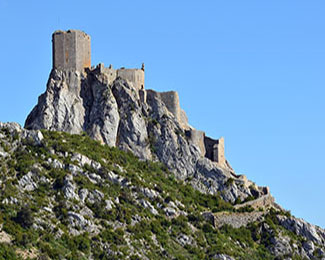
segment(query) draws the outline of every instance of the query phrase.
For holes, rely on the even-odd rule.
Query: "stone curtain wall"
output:
[[[201,155],[201,156],[205,156],[206,152],[206,150],[204,142],[205,133],[202,131],[201,131],[194,129],[190,129],[190,130],[185,131],[186,135],[191,142],[200,149]]]
[[[206,150],[205,157],[206,157],[213,161],[217,162],[222,165],[225,165],[224,146],[224,139],[222,136],[220,139],[216,140],[205,136],[204,138],[205,152]]]
[[[180,123],[181,121],[180,106],[178,93],[175,91],[170,91],[166,92],[161,92],[160,95],[161,100],[162,100],[168,109],[175,117]]]
[[[114,69],[110,66],[111,67],[105,67],[103,63],[99,63],[95,69],[96,70],[98,70],[100,74],[101,73],[105,74],[111,81],[113,81],[118,77],[119,77],[127,81],[129,85],[131,85],[134,89],[139,90],[144,90],[144,79],[145,81],[144,71],[141,69],[127,69],[123,68],[119,69]]]
[[[217,140],[210,138],[206,136],[204,138],[205,151],[206,151],[205,157],[213,161],[214,156],[213,155],[213,147],[216,143],[217,145]]]
[[[117,72],[117,76],[120,77],[125,80],[132,84],[135,89],[139,90],[144,89],[144,71],[141,69],[118,69]]]

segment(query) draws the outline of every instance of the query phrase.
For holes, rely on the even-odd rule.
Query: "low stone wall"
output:
[[[248,206],[250,206],[256,209],[261,208],[273,207],[277,208],[277,205],[275,204],[275,200],[273,196],[270,195],[272,194],[268,194],[261,196],[261,197],[251,201],[249,201],[245,203],[233,206],[237,209]]]
[[[245,212],[241,213],[223,212],[215,213],[209,212],[205,212],[201,215],[215,227],[218,228],[222,227],[224,225],[230,225],[235,228],[240,228],[238,227],[246,226],[250,223],[254,222],[258,220],[262,220],[264,218],[265,212]]]
[[[235,228],[238,228],[248,226],[246,225],[255,221],[263,219],[265,213],[263,212],[245,212],[243,213],[234,213],[230,214],[224,213],[216,214],[215,217],[215,224],[217,227],[221,227],[226,224],[230,225]]]
[[[238,227],[246,226],[250,223],[254,222],[258,220],[262,220],[264,216],[265,212],[247,212],[243,213],[219,213],[215,214],[215,225],[216,227],[220,227],[226,224],[230,225],[235,228],[240,228]]]

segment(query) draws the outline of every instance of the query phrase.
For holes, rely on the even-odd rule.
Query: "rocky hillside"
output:
[[[94,141],[85,133],[78,135],[46,130],[26,130],[14,123],[0,123],[0,213],[0,259],[206,259],[325,259],[325,231],[302,220],[295,218],[272,203],[271,197],[260,196],[256,199],[252,197],[244,202],[239,199],[233,202],[221,191],[213,193],[200,192],[190,179],[175,178],[175,173],[169,171],[163,163],[146,160],[140,160],[131,153]],[[233,191],[240,188],[239,178],[225,178],[226,174],[215,166],[211,167],[211,179],[223,180],[217,187],[225,191]],[[181,134],[177,138],[183,138]]]
[[[25,123],[26,130],[15,124],[1,124],[1,146],[0,151],[3,192],[2,202],[4,242],[2,248],[3,253],[57,259],[275,259],[325,259],[325,231],[291,215],[276,204],[267,187],[260,187],[242,175],[237,175],[218,149],[223,149],[223,140],[214,140],[189,125],[186,114],[179,106],[177,92],[158,92],[140,87],[131,80],[117,76],[116,71],[101,64],[84,72],[67,69],[63,70],[52,69],[46,90],[39,98],[38,103],[29,115]],[[119,69],[120,76],[128,73],[123,69]],[[15,245],[14,250],[7,245]]]

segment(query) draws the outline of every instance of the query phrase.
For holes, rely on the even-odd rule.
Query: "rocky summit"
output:
[[[174,91],[159,92],[145,88],[145,68],[133,69],[106,67],[102,64],[91,67],[90,52],[90,37],[80,30],[56,31],[53,35],[53,66],[45,92],[39,97],[38,102],[26,120],[24,128],[15,123],[0,123],[0,210],[1,214],[0,259],[227,259],[325,259],[325,230],[296,218],[276,203],[267,187],[260,187],[242,175],[237,175],[224,156],[224,138],[214,139],[189,124],[186,114],[180,107],[178,94]]]
[[[192,132],[189,127],[185,128],[177,118],[170,112],[158,93],[152,90],[142,90],[147,99],[144,101],[137,90],[127,81],[121,78],[110,80],[107,74],[96,69],[85,75],[78,72],[53,70],[48,83],[46,92],[39,97],[39,102],[27,118],[25,126],[28,129],[45,129],[78,134],[85,132],[91,137],[110,146],[117,147],[125,151],[130,151],[142,160],[151,160],[163,162],[177,178],[191,182],[195,188],[203,192],[213,194],[221,193],[225,200],[233,203],[237,200],[243,201],[248,198],[254,197],[269,196],[268,188],[258,187],[252,182],[247,180],[245,176],[237,176],[229,166],[216,163],[201,155],[200,148],[187,135]],[[230,185],[225,185],[229,179],[233,180]]]

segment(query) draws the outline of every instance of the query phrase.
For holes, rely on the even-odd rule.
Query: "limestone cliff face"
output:
[[[25,123],[25,129],[44,129],[77,133],[85,132],[93,138],[111,146],[115,146],[123,150],[132,152],[143,160],[158,160],[165,164],[179,179],[191,181],[194,187],[204,192],[215,194],[220,191],[225,200],[233,202],[238,198],[243,201],[248,197],[259,197],[268,193],[267,189],[259,187],[241,176],[236,176],[231,168],[226,165],[221,165],[206,158],[201,144],[195,141],[198,138],[191,138],[188,132],[201,133],[187,125],[185,113],[173,105],[176,101],[169,102],[168,96],[173,92],[159,93],[154,91],[134,88],[130,82],[119,77],[113,77],[109,70],[105,71],[96,69],[83,73],[66,70],[62,71],[53,69],[50,75],[45,93],[40,96],[37,104],[29,115]]]

